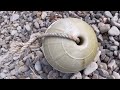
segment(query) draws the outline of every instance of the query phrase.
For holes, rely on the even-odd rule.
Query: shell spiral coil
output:
[[[66,18],[64,19],[60,19],[56,21],[48,27],[48,28],[45,33],[65,33],[78,37],[80,39],[80,43],[78,44],[74,41],[65,38],[53,37],[45,37],[42,44],[43,46],[43,52],[48,62],[51,66],[59,71],[66,73],[75,73],[80,71],[87,67],[94,59],[96,55],[97,51],[98,45],[97,39],[94,31],[92,27],[82,20],[81,19],[73,18]]]

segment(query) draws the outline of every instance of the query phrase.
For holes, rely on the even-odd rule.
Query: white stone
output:
[[[38,22],[35,22],[34,24],[35,28],[39,28],[39,26]]]
[[[38,60],[35,64],[35,67],[36,71],[40,71],[41,69],[41,65],[39,61]]]
[[[6,76],[6,74],[4,73],[0,73],[0,76],[3,78],[7,77]]]
[[[104,14],[107,18],[112,18],[113,17],[110,11],[105,11]]]
[[[108,32],[108,34],[112,36],[116,36],[120,35],[120,31],[119,30],[116,26],[112,26],[112,27]]]
[[[93,62],[89,65],[88,66],[84,71],[84,74],[87,75],[88,75],[95,71],[98,67],[97,63],[95,62]]]
[[[116,79],[120,79],[120,74],[114,71],[113,70],[113,75],[115,78]]]
[[[14,21],[18,19],[19,19],[19,15],[18,14],[14,14],[10,17],[10,21]]]
[[[46,12],[42,12],[41,19],[45,19],[47,15],[47,13]]]
[[[29,31],[31,30],[31,28],[29,24],[26,24],[25,27],[26,30]]]
[[[80,72],[79,72],[75,74],[69,79],[82,79],[82,76]]]
[[[12,30],[11,33],[11,35],[13,35],[17,34],[17,31],[16,30]]]

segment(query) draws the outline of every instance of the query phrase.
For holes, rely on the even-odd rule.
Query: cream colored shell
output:
[[[81,70],[82,70],[91,63],[94,59],[96,55],[97,51],[98,44],[97,39],[95,33],[90,25],[89,25],[85,22],[80,19],[74,18],[66,18],[64,19],[60,19],[56,21],[48,27],[48,28],[45,33],[67,33],[79,37],[83,38],[83,43],[81,45],[77,45],[76,42],[73,41],[68,39],[57,37],[45,37],[43,41],[43,50],[45,57],[50,65],[54,68],[58,70],[59,71],[66,73],[75,73]]]

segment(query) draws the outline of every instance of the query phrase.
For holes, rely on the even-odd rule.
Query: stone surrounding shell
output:
[[[84,69],[85,68],[93,61],[95,57],[97,52],[98,44],[96,36],[94,31],[90,25],[89,25],[85,22],[80,19],[74,18],[66,18],[64,19],[60,19],[55,22],[49,26],[45,33],[65,33],[73,35],[80,38],[82,41],[80,45],[77,45],[75,42],[75,41],[63,38],[55,37],[45,37],[43,41],[43,52],[45,56],[45,57],[50,65],[54,68],[62,72],[67,73],[75,73],[79,71]]]

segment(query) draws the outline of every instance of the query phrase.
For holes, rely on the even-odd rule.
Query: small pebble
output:
[[[1,74],[0,72],[0,77],[3,78],[7,77],[6,76],[6,74],[2,72]]]
[[[115,51],[119,50],[118,49],[118,46],[110,46],[110,50]]]
[[[93,74],[92,79],[98,79],[98,74]]]
[[[84,79],[91,79],[87,76],[85,76]]]
[[[108,71],[107,71],[103,69],[99,69],[99,74],[104,77],[108,77],[109,75]]]
[[[35,64],[35,67],[36,71],[40,71],[41,69],[41,65],[39,61],[38,60]]]
[[[21,66],[18,70],[19,73],[24,72],[26,72],[29,68],[28,67],[24,65],[25,66]]]
[[[109,24],[105,24],[101,22],[98,24],[98,28],[99,27],[101,33],[105,33],[109,31],[107,30],[110,30],[110,25]]]
[[[102,69],[107,70],[107,66],[106,63],[100,63],[99,67]]]
[[[119,42],[115,41],[114,40],[114,45],[119,46]]]
[[[100,32],[97,26],[93,24],[92,27],[98,35]]]
[[[25,27],[27,31],[30,31],[31,29],[30,25],[28,24],[26,24]]]
[[[75,74],[69,79],[82,79],[82,76],[80,72],[79,72]]]
[[[113,75],[115,78],[116,79],[120,79],[120,74],[114,71],[113,70]]]
[[[47,15],[47,13],[46,12],[42,12],[41,19],[45,19]]]
[[[103,38],[101,34],[100,35],[99,33],[98,38],[102,43],[103,39]]]
[[[14,14],[10,17],[10,21],[14,21],[18,19],[19,19],[19,15],[18,14]]]
[[[35,28],[39,28],[39,26],[38,22],[35,22],[34,24]]]
[[[94,57],[94,62],[96,62],[100,59],[101,51],[97,51],[99,52],[97,53],[95,59]]]
[[[113,18],[113,17],[110,11],[105,11],[104,14],[107,18]]]
[[[114,55],[117,56],[118,55],[118,51],[114,51]],[[118,56],[119,58],[120,60],[120,55]]]
[[[108,65],[108,66],[110,69],[114,69],[114,65],[116,64],[115,60],[112,60]]]
[[[94,62],[93,62],[89,65],[88,66],[84,71],[84,74],[87,75],[88,75],[95,71],[98,67],[98,65]]]
[[[13,35],[17,34],[17,30],[12,30],[11,33],[11,35]]]
[[[120,35],[120,31],[119,30],[116,26],[112,26],[110,30],[109,29],[108,34],[112,36],[116,36]]]

